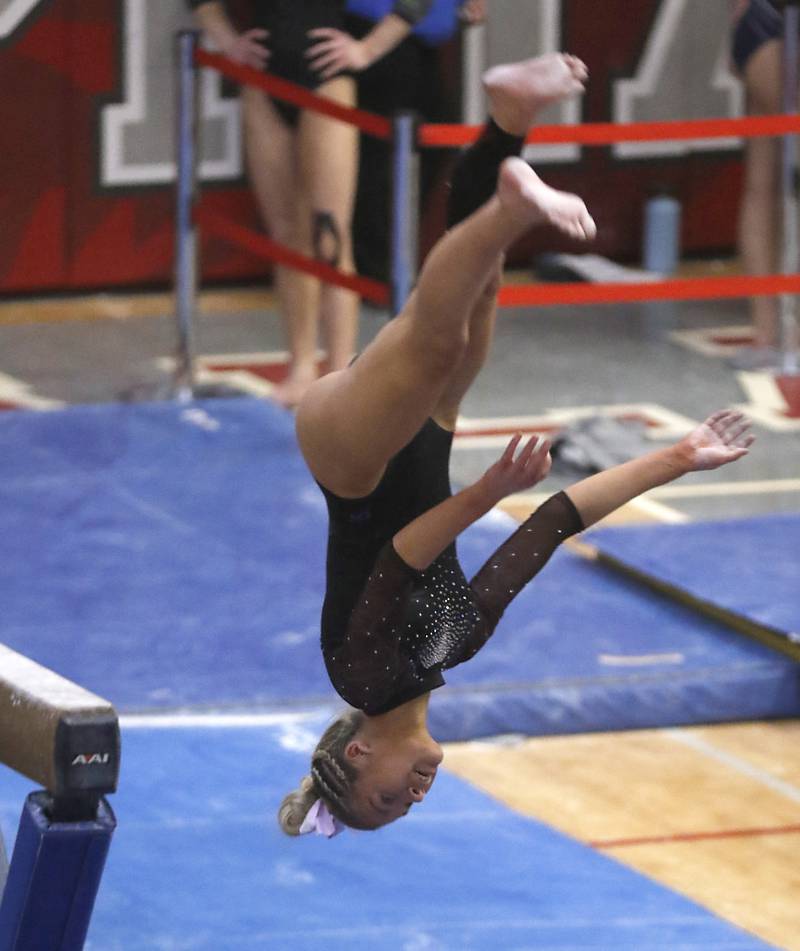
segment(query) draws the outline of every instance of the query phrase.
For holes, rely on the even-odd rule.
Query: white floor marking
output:
[[[61,408],[65,405],[62,401],[53,400],[37,396],[33,391],[31,385],[4,373],[0,373],[0,400],[16,405],[22,408],[47,410]]]
[[[498,441],[506,442],[508,437],[496,434],[497,430],[512,433],[516,429],[535,432],[538,428],[550,429],[563,427],[578,420],[599,416],[614,418],[625,417],[635,417],[645,419],[649,424],[644,433],[646,437],[654,440],[680,438],[697,425],[696,421],[656,404],[646,403],[576,405],[568,408],[548,409],[541,414],[526,416],[488,417],[473,418],[461,416],[458,421],[454,448],[468,448],[475,445],[488,447]]]
[[[678,498],[701,498],[705,497],[767,494],[786,492],[800,492],[800,479],[787,478],[783,479],[717,483],[705,483],[663,486],[648,492],[636,501]],[[505,501],[513,505],[528,506],[532,510],[549,498],[550,493],[520,493],[509,497]]]
[[[656,498],[731,496],[749,494],[766,494],[782,492],[800,492],[800,479],[792,478],[787,479],[761,480],[721,483],[713,483],[690,485],[669,485],[657,488],[646,494],[649,498]]]
[[[691,518],[686,514],[662,504],[646,496],[635,498],[629,505],[639,509],[644,514],[659,522],[675,524],[681,524],[690,522]]]
[[[321,707],[311,711],[284,713],[198,713],[130,714],[120,716],[120,726],[125,729],[193,729],[204,728],[237,729],[280,725],[287,726],[308,722],[333,713],[333,708]]]
[[[619,667],[628,667],[674,665],[684,664],[685,654],[678,652],[664,653],[636,655],[624,655],[598,654],[597,659],[601,665]]]
[[[800,803],[800,788],[732,754],[720,749],[693,733],[675,729],[671,729],[663,731],[667,737],[719,762],[738,772],[755,780],[771,790],[787,798],[796,803]]]

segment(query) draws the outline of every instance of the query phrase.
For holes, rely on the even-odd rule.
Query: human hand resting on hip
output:
[[[223,46],[222,51],[226,57],[236,63],[260,70],[264,69],[270,54],[264,43],[269,35],[267,30],[256,28],[234,36]]]
[[[359,72],[367,68],[372,62],[365,44],[345,32],[332,28],[320,28],[309,30],[308,35],[315,41],[304,54],[310,61],[311,68],[317,72],[322,80],[327,80],[343,71]]]

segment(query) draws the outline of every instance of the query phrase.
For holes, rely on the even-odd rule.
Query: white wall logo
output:
[[[125,0],[122,26],[123,101],[103,107],[101,114],[101,179],[104,186],[122,186],[172,182],[174,174],[175,31],[195,27],[192,17],[182,4],[165,3],[161,0]],[[238,99],[223,98],[220,74],[206,70],[201,73],[199,96],[203,130],[199,174],[202,179],[231,179],[241,175],[241,136]]]
[[[30,12],[42,4],[43,0],[0,0],[0,39],[10,36]]]

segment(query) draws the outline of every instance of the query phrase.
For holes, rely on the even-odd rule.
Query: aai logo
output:
[[[76,755],[71,762],[71,766],[107,765],[110,761],[111,753],[82,753]]]

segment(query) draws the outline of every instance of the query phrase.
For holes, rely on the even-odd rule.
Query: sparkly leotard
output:
[[[343,499],[322,488],[329,511],[326,595],[322,615],[322,652],[333,687],[349,704],[372,715],[388,711],[445,683],[442,672],[473,657],[489,638],[509,602],[538,573],[561,542],[583,528],[580,517],[567,495],[560,493],[546,501],[492,556],[469,583],[465,578],[453,543],[425,571],[416,571],[402,561],[390,541],[403,526],[450,496],[449,459],[453,435],[429,419],[410,443],[391,460],[378,487],[365,499]],[[525,139],[504,133],[491,120],[476,143],[463,153],[453,174],[447,212],[448,226],[454,226],[482,205],[494,191],[501,161],[520,152]]]
[[[440,491],[446,482],[451,434],[429,421],[411,443],[394,458],[378,488],[365,499],[344,500],[325,492],[330,514],[327,594],[323,610],[322,651],[331,683],[345,701],[371,715],[383,713],[444,684],[442,672],[472,658],[489,638],[508,604],[545,564],[560,543],[583,528],[579,515],[564,492],[549,498],[489,559],[469,583],[457,559],[455,544],[450,546],[425,571],[416,571],[403,562],[390,541],[394,533],[427,508],[448,496]]]

